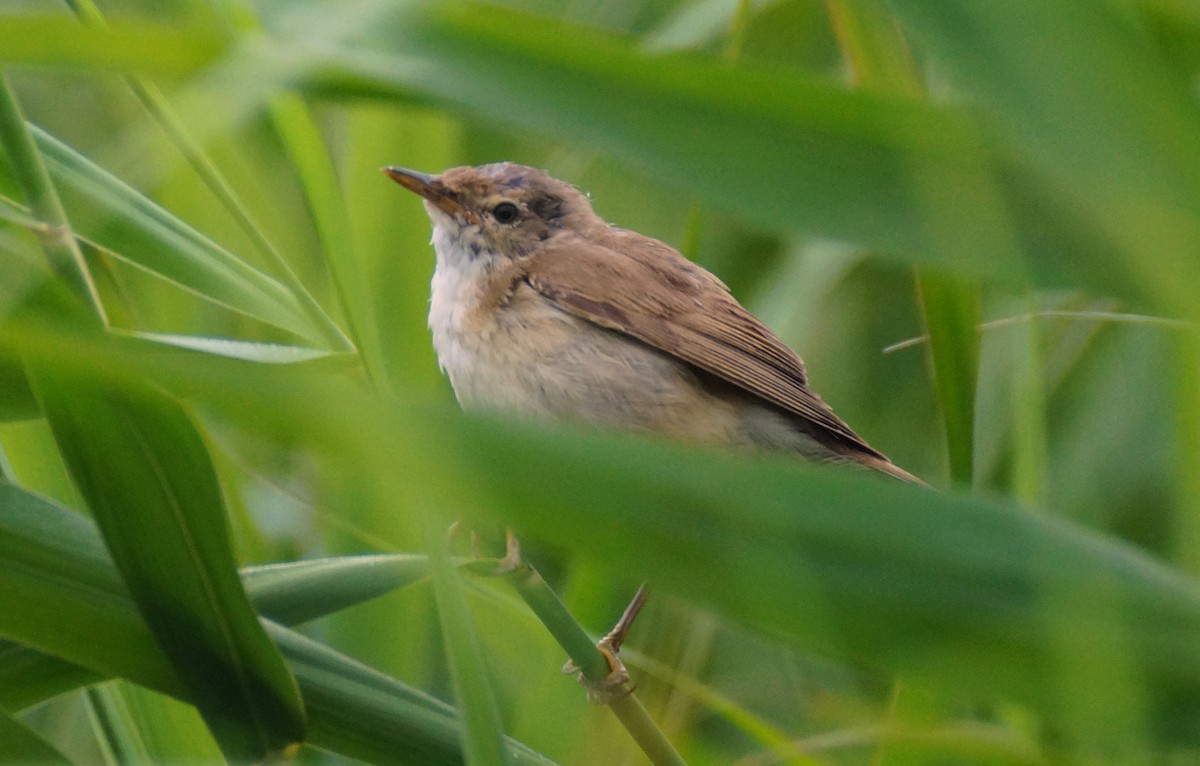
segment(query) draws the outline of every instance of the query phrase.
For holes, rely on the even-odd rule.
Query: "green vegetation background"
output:
[[[304,762],[621,764],[656,759],[558,668],[567,655],[506,579],[454,566],[443,530],[456,518],[479,531],[485,559],[501,555],[506,525],[582,627],[600,636],[643,579],[656,591],[624,654],[655,726],[693,764],[1200,763],[1200,471],[1200,298],[1200,9],[1185,0],[633,0],[466,3],[177,0],[170,2],[0,1],[0,140],[0,762],[252,761],[285,753]],[[433,257],[420,204],[377,171],[390,163],[428,171],[502,159],[537,166],[586,190],[603,218],[669,242],[711,270],[806,359],[814,388],[873,445],[944,491],[937,494],[776,458],[723,455],[612,435],[461,416],[435,363],[424,322]],[[301,561],[285,570],[242,569],[248,601],[233,567]]]

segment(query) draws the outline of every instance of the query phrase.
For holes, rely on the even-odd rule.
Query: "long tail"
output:
[[[872,469],[889,475],[895,478],[927,488],[932,488],[931,486],[919,478],[899,467],[886,458],[867,455],[858,457],[859,462]]]

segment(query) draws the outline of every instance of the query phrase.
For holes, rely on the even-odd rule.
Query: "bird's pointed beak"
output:
[[[407,189],[421,196],[449,215],[464,218],[472,222],[478,222],[477,216],[461,204],[454,195],[446,190],[439,179],[435,176],[395,166],[381,167],[382,172]]]

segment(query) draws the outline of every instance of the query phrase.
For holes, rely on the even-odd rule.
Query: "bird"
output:
[[[589,197],[572,185],[529,166],[505,162],[452,168],[435,175],[389,165],[382,172],[421,198],[431,222],[436,264],[432,279],[428,321],[437,358],[461,406],[467,411],[498,411],[546,421],[567,421],[658,436],[692,444],[795,454],[810,462],[852,464],[911,483],[927,486],[858,436],[812,389],[803,359],[738,302],[721,280],[662,241],[608,223],[594,211]],[[625,633],[645,598],[643,589],[601,647],[619,679],[624,667],[613,664]]]
[[[512,163],[456,167],[434,176],[398,167],[384,168],[388,176],[422,197],[432,224],[436,265],[431,285],[429,324],[438,361],[463,409],[503,411],[540,419],[567,420],[663,436],[685,442],[795,453],[813,462],[852,462],[908,482],[923,483],[859,437],[810,387],[803,359],[733,298],[725,283],[663,242],[608,223],[594,212],[589,198],[572,185],[533,168]]]

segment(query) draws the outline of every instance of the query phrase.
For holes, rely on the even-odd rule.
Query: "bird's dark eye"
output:
[[[514,204],[510,202],[501,202],[492,209],[492,214],[496,221],[500,223],[509,223],[513,221],[518,217],[519,211],[518,207]]]

